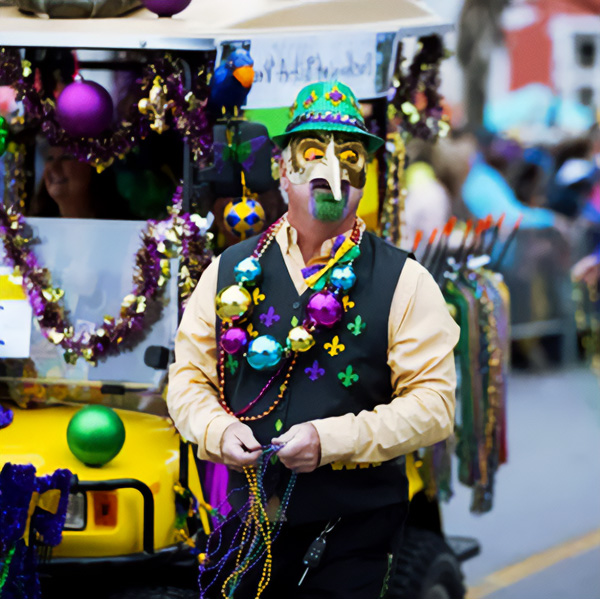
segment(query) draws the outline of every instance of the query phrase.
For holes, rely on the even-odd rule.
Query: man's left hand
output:
[[[285,434],[272,439],[272,444],[285,445],[277,453],[280,460],[286,467],[298,473],[306,473],[314,471],[317,467],[320,461],[321,448],[319,435],[316,429],[312,423],[305,423],[292,426]]]

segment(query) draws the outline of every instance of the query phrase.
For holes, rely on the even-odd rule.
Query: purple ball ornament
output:
[[[249,337],[247,331],[239,327],[231,327],[224,332],[220,339],[221,346],[226,353],[231,354],[238,354],[245,350],[248,345]]]
[[[97,137],[111,126],[113,115],[113,101],[107,90],[97,83],[81,79],[73,82],[65,87],[58,98],[56,108],[56,115],[58,122],[67,134],[74,137]]]
[[[313,294],[309,300],[306,310],[309,318],[315,322],[317,326],[321,326],[329,328],[341,320],[344,311],[342,302],[338,299],[337,295],[328,290],[324,290]]]
[[[184,10],[191,2],[191,0],[141,0],[146,8],[160,17],[170,17]]]

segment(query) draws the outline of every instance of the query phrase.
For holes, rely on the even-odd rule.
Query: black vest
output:
[[[281,404],[266,417],[248,424],[261,444],[265,445],[297,423],[369,410],[392,400],[391,373],[387,362],[389,313],[394,292],[407,255],[374,235],[365,232],[361,244],[361,255],[353,263],[358,282],[347,294],[347,309],[341,321],[330,329],[320,329],[314,333],[316,344],[308,352],[300,353]],[[292,524],[315,520],[322,520],[405,501],[408,495],[404,458],[400,457],[379,465],[334,468],[330,465],[319,467],[313,473],[299,475],[291,497],[286,519]],[[253,296],[256,302],[250,321],[255,332],[272,335],[283,345],[291,327],[302,322],[308,300],[314,291],[309,289],[299,297],[286,268],[278,243],[274,240],[261,259],[263,278]],[[226,360],[225,395],[229,406],[237,413],[258,395],[274,372],[255,371],[242,356]],[[254,250],[258,239],[252,238],[229,248],[220,256],[218,289],[234,284],[234,266]],[[275,401],[285,374],[285,368],[279,378],[245,416],[263,413]],[[289,477],[289,471],[278,462],[276,474],[266,484],[268,494],[275,493],[280,497]],[[231,471],[231,487],[241,487],[243,476]]]

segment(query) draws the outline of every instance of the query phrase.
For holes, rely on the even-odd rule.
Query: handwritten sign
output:
[[[352,88],[359,99],[379,97],[387,93],[390,63],[393,52],[394,34],[360,33],[339,33],[328,36],[300,37],[261,38],[253,39],[250,52],[254,60],[255,80],[247,101],[246,108],[268,108],[292,105],[298,91],[305,85],[312,82],[338,79]],[[348,39],[349,35],[354,36],[349,48]]]

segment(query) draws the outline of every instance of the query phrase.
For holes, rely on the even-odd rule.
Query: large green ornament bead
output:
[[[336,266],[331,270],[330,283],[335,287],[347,291],[353,287],[356,281],[356,275],[351,265],[339,265],[341,266]]]
[[[279,365],[283,355],[283,349],[280,343],[273,337],[269,335],[262,335],[252,340],[248,347],[246,358],[250,366],[257,370],[268,370],[273,369]]]
[[[258,260],[253,257],[247,257],[237,264],[234,269],[235,280],[239,284],[244,284],[255,285],[259,281],[262,274],[262,268]]]
[[[4,154],[8,146],[8,123],[4,117],[0,116],[0,157]]]
[[[249,315],[253,304],[251,295],[247,290],[239,285],[234,285],[223,288],[218,294],[216,298],[216,313],[224,322],[233,322],[238,321]]]
[[[287,339],[287,342],[290,349],[295,352],[303,352],[307,351],[314,346],[315,340],[311,333],[302,326],[296,326],[289,331]]]
[[[119,415],[112,409],[106,406],[98,405],[92,405],[81,408],[71,419],[67,428],[67,443],[72,453],[87,466],[98,467],[105,465],[118,455],[123,446],[125,439],[125,427]]]

